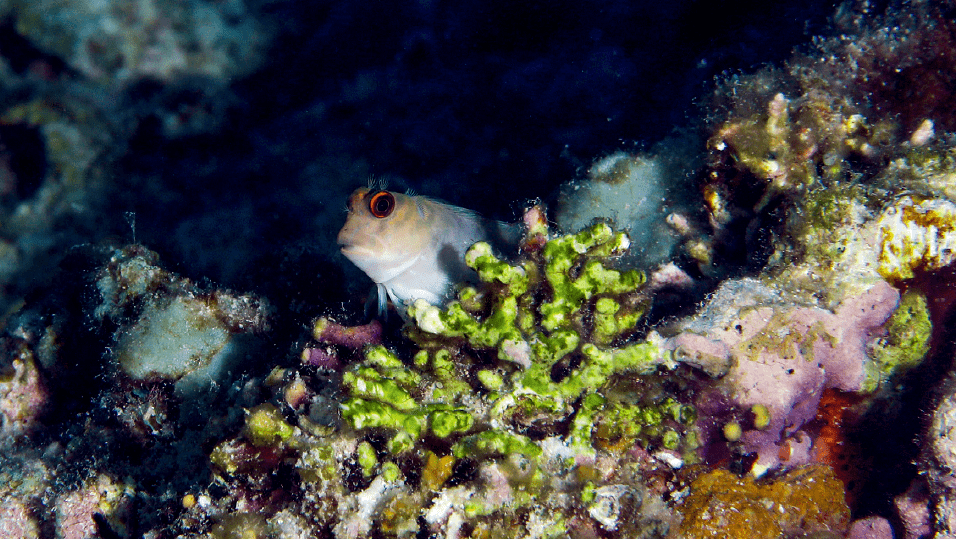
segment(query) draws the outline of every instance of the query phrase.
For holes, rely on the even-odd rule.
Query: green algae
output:
[[[656,372],[670,366],[671,356],[661,346],[661,338],[634,339],[649,303],[642,272],[613,269],[611,260],[628,249],[628,238],[601,223],[581,232],[541,242],[542,234],[525,241],[526,250],[517,262],[498,259],[487,244],[478,243],[467,252],[466,262],[479,273],[481,284],[461,288],[457,299],[442,308],[419,300],[409,307],[405,335],[419,348],[406,359],[380,345],[366,348],[364,360],[352,364],[341,378],[346,395],[340,406],[343,421],[364,441],[389,437],[373,462],[367,441],[369,458],[357,460],[365,478],[399,477],[407,465],[387,472],[392,463],[421,463],[419,481],[405,485],[408,494],[386,503],[379,526],[388,534],[415,530],[417,512],[429,497],[464,497],[461,510],[476,535],[566,537],[570,524],[561,505],[540,504],[559,492],[553,478],[556,472],[572,476],[582,495],[601,493],[590,512],[616,527],[624,522],[604,511],[615,507],[618,488],[606,488],[606,480],[588,473],[599,454],[623,456],[637,445],[678,454],[685,463],[697,462],[696,410],[681,397],[662,389],[665,376]],[[467,485],[452,484],[452,477],[477,466],[480,480]],[[535,517],[516,521],[515,515],[529,512]]]
[[[634,332],[649,303],[641,291],[646,277],[637,270],[619,271],[608,266],[608,260],[625,252],[630,241],[601,222],[576,234],[556,237],[515,265],[496,257],[487,243],[479,242],[466,252],[466,263],[477,271],[483,286],[462,288],[459,298],[442,309],[417,300],[409,309],[407,335],[421,347],[408,365],[383,346],[369,347],[362,362],[343,374],[343,384],[350,394],[341,407],[343,417],[354,429],[385,428],[394,433],[390,450],[407,451],[410,443],[427,434],[442,438],[466,434],[477,428],[479,437],[470,443],[497,449],[505,445],[505,432],[486,429],[492,423],[513,424],[543,418],[552,423],[575,413],[574,404],[581,396],[595,393],[615,375],[626,372],[649,373],[658,368],[660,351],[656,344],[641,342],[610,346]],[[496,366],[478,364],[476,357],[488,358],[488,352],[498,361]],[[583,428],[571,435],[590,444]],[[485,397],[478,405],[474,404],[476,393]],[[577,413],[585,418],[587,406]]]
[[[378,464],[378,460],[375,450],[369,442],[363,441],[358,446],[356,450],[357,457],[357,461],[361,468],[364,476],[371,477]]]
[[[873,352],[873,358],[883,374],[887,376],[918,365],[929,351],[932,325],[925,295],[915,290],[909,290],[901,297],[899,306],[884,326],[888,335],[879,341]]]
[[[246,435],[255,446],[275,446],[289,439],[294,433],[294,428],[286,422],[279,410],[273,404],[262,404],[249,411],[246,420]]]
[[[762,404],[756,404],[751,407],[751,411],[754,417],[753,424],[758,429],[765,429],[770,425],[771,419],[771,414],[767,406]]]

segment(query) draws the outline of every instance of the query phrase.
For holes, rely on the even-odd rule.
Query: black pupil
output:
[[[374,202],[375,207],[374,209],[376,214],[384,215],[390,212],[392,204],[392,199],[387,195],[378,196]]]

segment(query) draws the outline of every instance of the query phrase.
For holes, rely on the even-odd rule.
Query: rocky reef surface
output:
[[[282,17],[299,9],[291,2],[113,2],[0,0],[0,447],[0,537],[42,537],[919,537],[956,535],[956,372],[953,361],[956,269],[956,5],[946,1],[841,5],[818,36],[779,62],[718,77],[682,130],[654,133],[654,145],[605,148],[582,158],[594,133],[627,129],[625,88],[637,85],[623,45],[591,48],[586,79],[609,82],[574,94],[573,85],[535,86],[560,58],[579,58],[566,43],[552,57],[517,54],[486,42],[481,61],[507,70],[496,86],[523,97],[541,94],[530,114],[574,104],[597,111],[611,127],[561,116],[548,137],[520,148],[545,160],[522,184],[502,173],[516,161],[467,121],[462,101],[434,110],[422,105],[454,94],[428,70],[448,61],[436,39],[472,28],[473,6],[441,15],[422,5],[414,16],[430,21],[400,40],[381,25],[383,43],[402,42],[397,63],[346,75],[331,43],[346,43],[371,66],[380,50],[345,35],[358,26],[355,8],[325,4],[323,30],[307,38]],[[441,307],[417,301],[402,319],[368,320],[363,313],[367,284],[330,245],[343,216],[329,209],[389,155],[408,177],[430,160],[437,172],[414,185],[424,191],[448,184],[447,197],[457,204],[512,184],[524,233],[518,254],[495,253],[485,242],[472,245],[464,260],[480,277]],[[276,74],[268,58],[291,55],[289,42],[327,54],[325,77],[342,84],[311,103],[289,91],[251,110],[247,89]],[[547,183],[562,158],[580,168]],[[284,83],[321,79],[301,66]],[[235,148],[227,155],[202,147],[211,141]],[[468,80],[458,67],[447,67],[448,81]],[[254,123],[282,111],[274,127]],[[537,131],[507,132],[512,141]]]

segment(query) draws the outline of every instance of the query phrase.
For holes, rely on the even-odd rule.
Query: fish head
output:
[[[344,256],[364,272],[376,283],[384,283],[398,275],[414,264],[428,244],[431,232],[422,210],[414,197],[389,191],[362,187],[355,190],[347,200],[348,214],[346,221],[338,235],[337,241]]]

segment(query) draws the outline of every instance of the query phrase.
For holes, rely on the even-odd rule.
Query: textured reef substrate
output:
[[[680,131],[651,131],[655,145],[596,148],[603,133],[632,138],[628,99],[654,103],[618,30],[589,34],[585,53],[554,38],[538,52],[505,12],[493,13],[499,33],[514,38],[511,48],[478,39],[481,69],[505,73],[490,86],[451,60],[441,41],[475,28],[474,13],[419,6],[417,31],[405,35],[335,3],[323,7],[314,37],[281,17],[297,10],[294,2],[33,2],[0,0],[0,305],[4,311],[0,350],[0,536],[257,537],[916,537],[956,535],[956,379],[953,362],[956,236],[956,7],[950,2],[896,2],[880,12],[864,3],[841,5],[819,36],[775,64],[722,76],[697,98],[697,113]],[[472,245],[464,260],[477,276],[442,307],[420,301],[380,322],[363,316],[369,282],[340,257],[331,241],[343,218],[336,204],[372,170],[390,164],[420,190],[503,217],[500,192],[514,184],[513,212],[524,232],[519,253],[496,253],[485,242]],[[500,112],[463,105],[490,88],[508,92],[538,120],[557,107],[564,111],[549,129],[509,129],[502,140],[527,142],[528,182],[514,182],[519,161],[472,121],[479,115],[500,120]],[[401,43],[389,56],[349,33],[372,20],[384,44]],[[248,89],[266,79],[275,103],[248,100]],[[326,100],[277,89],[305,82],[322,89]],[[320,74],[293,45],[329,56]],[[568,59],[586,63],[584,80],[557,68]],[[556,14],[546,26],[557,35],[574,25]],[[575,111],[598,111],[606,124],[589,126]],[[281,78],[276,57],[299,62]],[[329,44],[350,48],[344,60]],[[202,145],[232,146],[232,155]],[[349,60],[368,68],[350,73]]]

